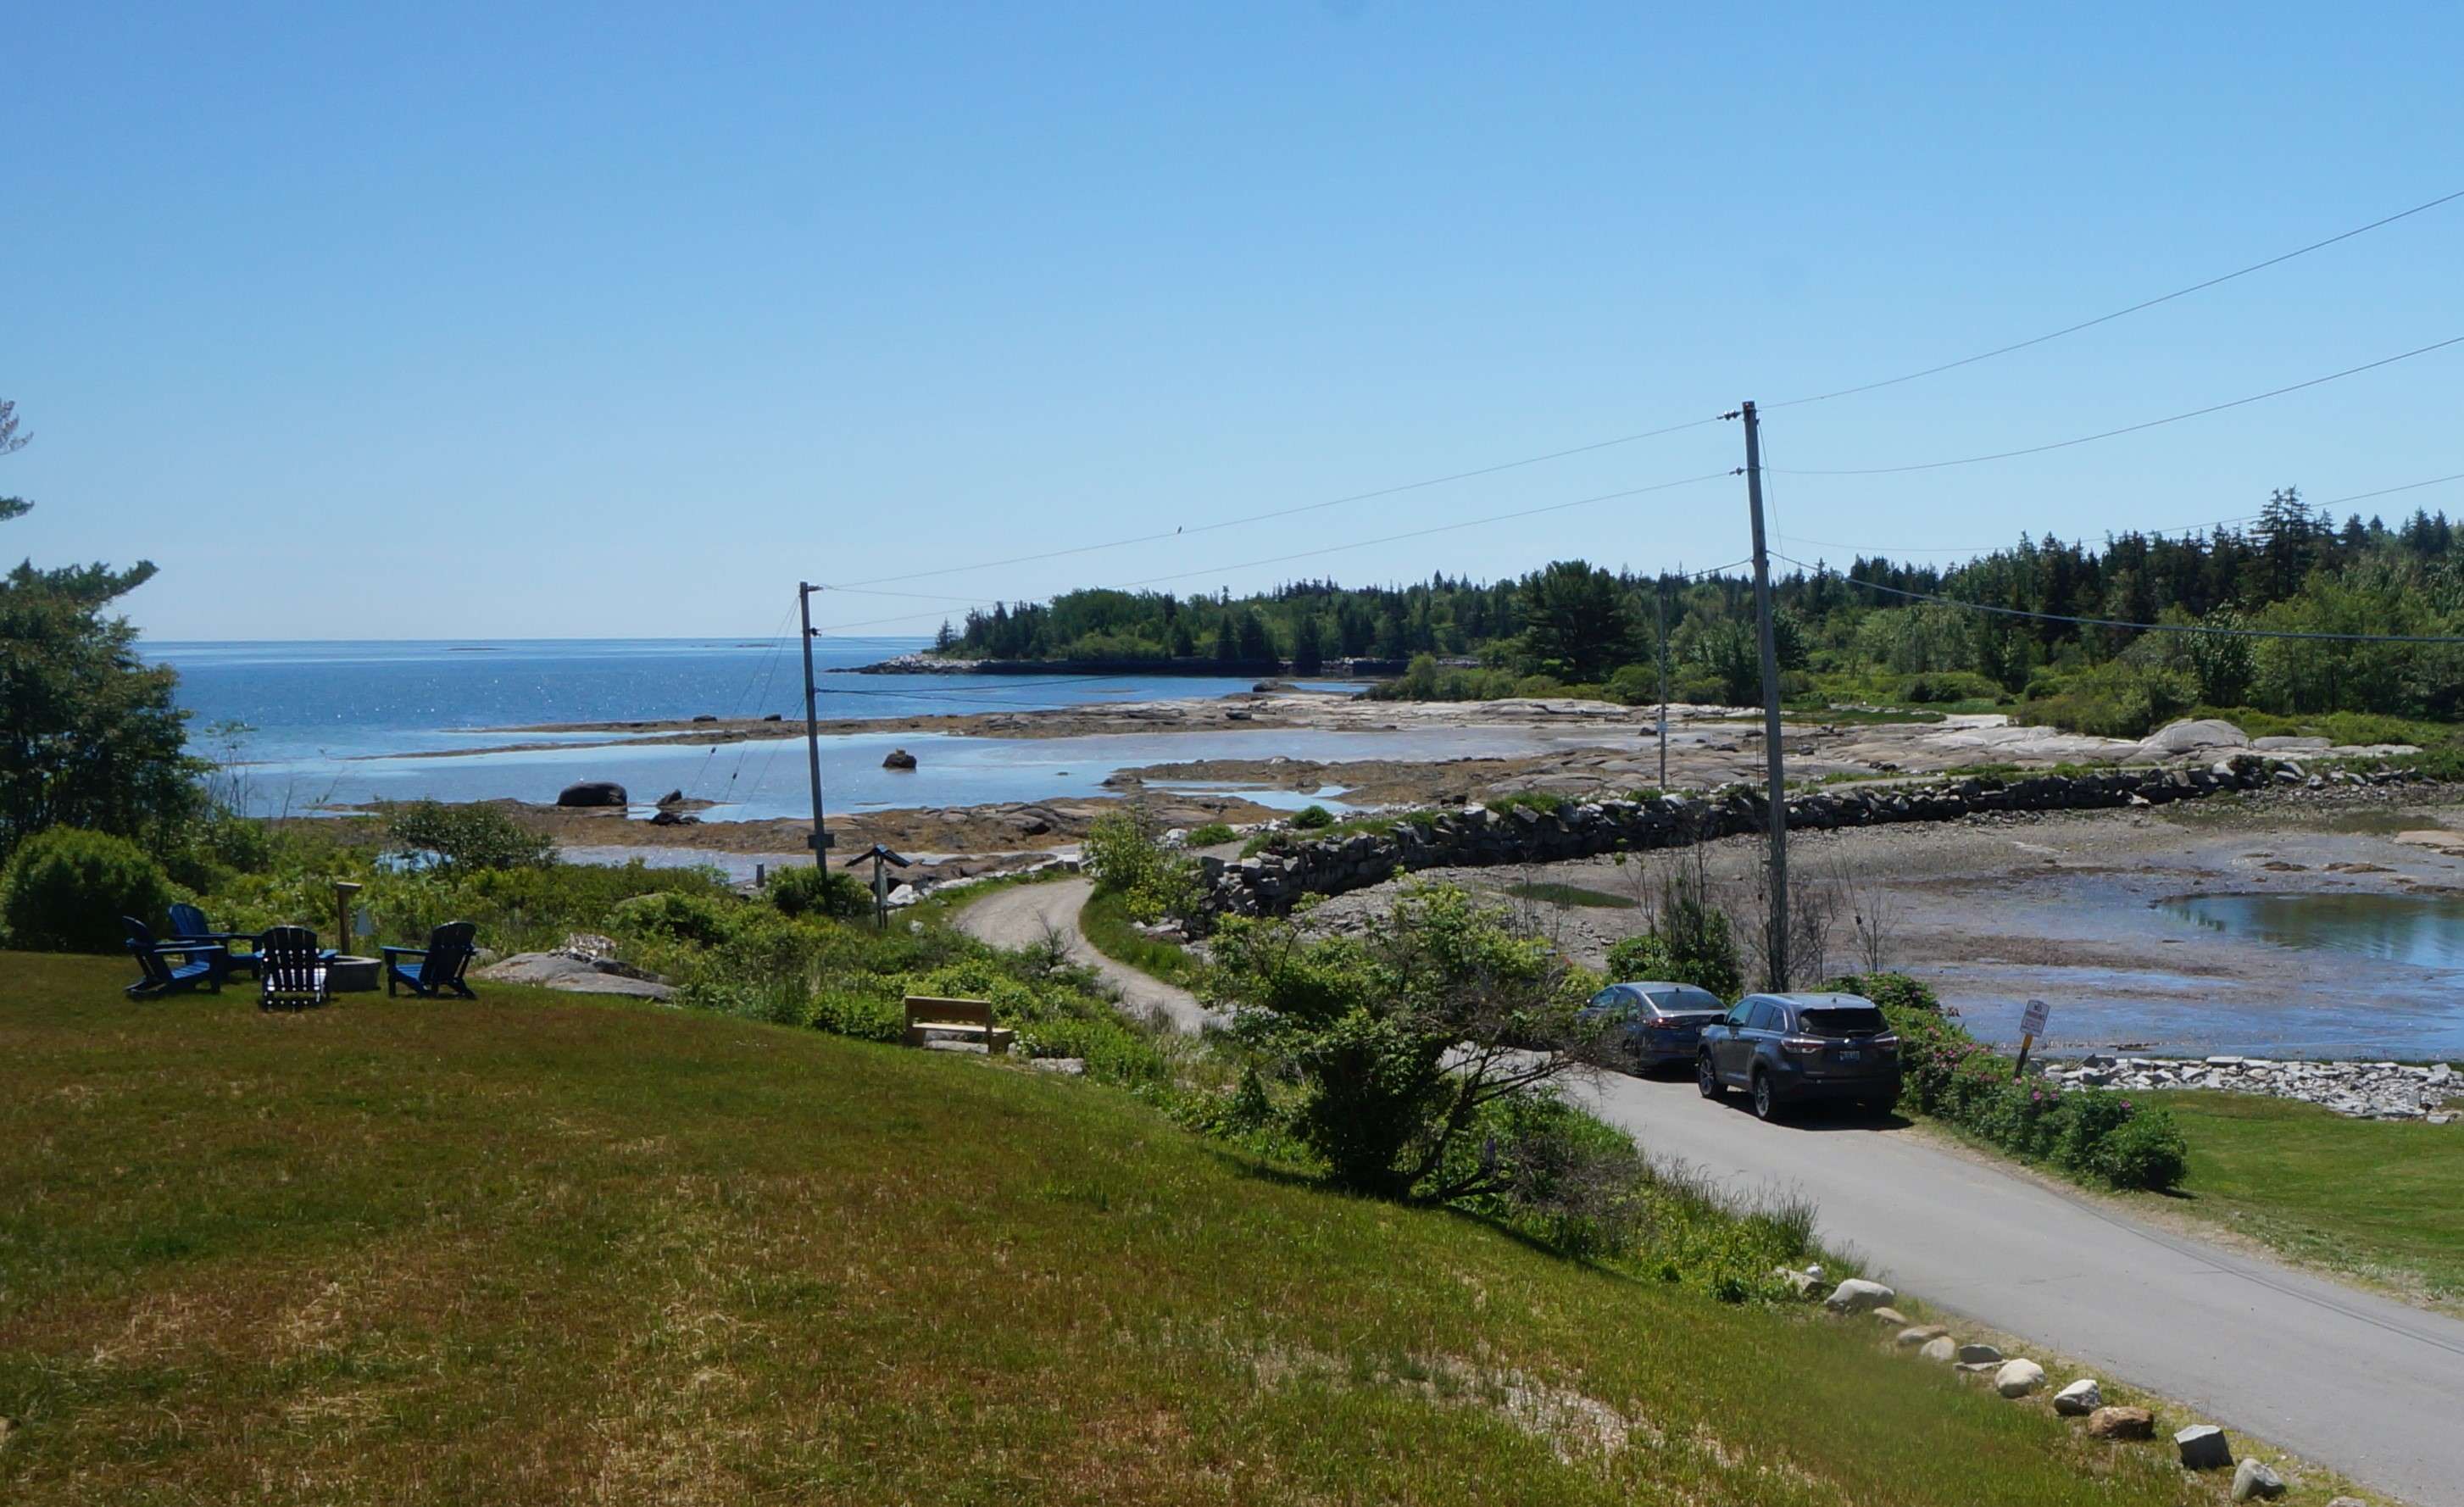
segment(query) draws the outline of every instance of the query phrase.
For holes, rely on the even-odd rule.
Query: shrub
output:
[[[2170,1112],[2161,1108],[2134,1108],[2127,1100],[2122,1103],[2128,1116],[2095,1146],[2083,1168],[2115,1187],[2125,1189],[2165,1190],[2177,1186],[2186,1173],[2189,1147]]]
[[[1939,671],[1909,676],[1901,683],[1899,693],[1902,699],[1918,704],[1940,704],[1980,700],[1992,701],[2000,696],[2002,688],[1987,677],[1968,671]]]
[[[1629,665],[1619,668],[1611,675],[1604,688],[1606,698],[1627,706],[1656,705],[1659,699],[1659,678],[1655,666],[1646,665]]]
[[[1672,978],[1675,967],[1664,943],[1657,936],[1644,933],[1623,938],[1612,946],[1607,955],[1605,973],[1611,981],[1656,981],[1685,982]]]
[[[633,896],[611,906],[605,921],[610,930],[622,937],[683,942],[704,947],[726,941],[737,930],[740,907],[708,895],[670,891]]]
[[[1903,1107],[1940,1118],[2022,1160],[2048,1163],[2074,1176],[2097,1179],[2118,1189],[2168,1189],[2183,1177],[2187,1148],[2171,1116],[2104,1089],[2058,1090],[2040,1081],[2013,1080],[2013,1062],[1978,1042],[1945,1011],[1926,985],[1902,974],[1872,973],[1836,978],[1828,988],[1863,994],[1881,1007],[1902,1042]]]
[[[1312,803],[1297,812],[1289,819],[1289,825],[1300,830],[1316,830],[1331,825],[1335,818],[1323,806]]]
[[[1199,848],[1217,845],[1233,841],[1238,835],[1232,827],[1222,822],[1210,822],[1189,832],[1184,841],[1187,847]]]
[[[865,915],[874,906],[870,890],[849,874],[818,866],[807,868],[802,866],[786,868],[772,877],[766,890],[771,903],[781,915],[791,918],[812,915],[843,919]]]
[[[2084,734],[2121,738],[2142,737],[2190,710],[2198,700],[2192,681],[2183,672],[2113,660],[2071,678],[2059,694],[2023,704],[2016,720],[2029,725],[2047,725]]]
[[[477,802],[449,803],[424,800],[390,808],[385,812],[389,852],[420,864],[431,864],[451,870],[471,869],[495,870],[542,866],[555,861],[554,840],[525,828],[496,807]]]
[[[1090,826],[1083,847],[1084,866],[1093,878],[1096,894],[1120,897],[1133,920],[1152,922],[1167,916],[1188,916],[1195,911],[1199,894],[1197,863],[1181,854],[1167,851],[1155,841],[1152,822],[1142,809],[1133,806],[1105,813]]]
[[[105,952],[121,950],[124,940],[122,915],[159,926],[166,906],[181,897],[159,863],[133,842],[108,834],[55,826],[37,833],[20,844],[0,872],[0,930],[11,946],[30,950]]]

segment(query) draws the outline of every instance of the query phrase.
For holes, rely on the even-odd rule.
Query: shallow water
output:
[[[2188,897],[2162,903],[2160,910],[2206,929],[2296,948],[2340,951],[2427,969],[2464,970],[2464,896],[2317,894],[2313,895],[2222,895]]]
[[[413,759],[509,742],[600,743],[611,733],[514,734],[495,730],[539,724],[680,719],[697,715],[799,718],[802,711],[802,658],[789,639],[228,643],[150,643],[145,657],[180,671],[179,703],[189,711],[191,751],[218,760],[237,756],[249,810],[278,815],[373,799],[515,797],[544,802],[576,779],[616,778],[646,801],[671,789],[721,803],[712,820],[801,815],[807,809],[803,751],[796,738],[701,746],[554,748]],[[1142,738],[1008,740],[889,733],[828,738],[824,745],[826,801],[834,809],[1037,799],[1096,793],[1119,767],[1188,757],[1298,754],[1297,739],[1212,741]],[[1219,696],[1251,688],[1249,678],[1197,676],[974,676],[854,674],[854,667],[924,646],[914,638],[817,641],[818,710],[825,719],[886,718]],[[881,771],[881,755],[894,746],[934,753],[916,775]],[[1307,804],[1289,793],[1261,792],[1261,804]],[[212,729],[236,722],[249,730],[229,744]],[[1319,680],[1306,688],[1343,692],[1358,686]],[[1365,746],[1349,757],[1389,756],[1380,748]]]
[[[821,742],[826,810],[962,805],[1114,794],[1103,781],[1119,769],[1185,760],[1286,756],[1328,761],[1523,754],[1556,747],[1556,737],[1516,729],[1344,732],[1264,730],[1231,732],[1095,734],[1057,738],[1010,739],[927,732],[859,733],[826,737]],[[638,804],[672,789],[721,804],[702,814],[710,820],[803,816],[809,810],[803,740],[787,737],[700,747],[675,744],[539,749],[455,757],[312,759],[272,762],[252,771],[257,809],[304,810],[319,804],[428,797],[457,800],[509,797],[544,803],[576,779],[609,779],[626,785]],[[1260,803],[1281,807],[1341,803],[1325,796],[1274,791],[1243,791]],[[892,749],[906,749],[919,761],[914,771],[884,770],[881,759]]]

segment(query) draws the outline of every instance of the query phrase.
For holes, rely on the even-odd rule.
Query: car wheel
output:
[[[1724,1099],[1726,1090],[1719,1078],[1710,1054],[1706,1051],[1698,1054],[1696,1064],[1696,1074],[1699,1092],[1704,1099],[1717,1102]]]
[[[1751,1099],[1754,1115],[1759,1119],[1767,1122],[1774,1119],[1778,1107],[1768,1074],[1758,1070],[1753,1074],[1751,1081]]]

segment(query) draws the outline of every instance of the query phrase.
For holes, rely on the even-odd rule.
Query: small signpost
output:
[[[887,877],[889,867],[892,865],[903,868],[910,865],[910,862],[883,844],[876,842],[868,850],[849,859],[844,866],[850,868],[869,861],[873,864],[872,887],[875,901],[877,929],[886,929],[889,887]]]
[[[2024,1075],[2026,1065],[2035,1038],[2045,1033],[2049,1021],[2050,1008],[2042,999],[2029,999],[2026,1004],[2022,1019],[2022,1043],[2014,1069],[2014,1081]]]

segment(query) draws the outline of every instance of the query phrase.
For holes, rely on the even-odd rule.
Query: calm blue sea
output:
[[[672,789],[725,803],[713,819],[801,815],[806,806],[803,743],[793,738],[724,745],[555,749],[406,758],[518,742],[596,741],[607,734],[507,733],[504,729],[539,724],[801,714],[801,656],[792,639],[147,643],[147,658],[177,668],[194,753],[244,760],[251,807],[269,814],[382,798],[518,798],[549,801],[573,779],[618,779],[643,804]],[[1166,759],[1227,755],[1387,756],[1373,734],[1231,734],[1196,740],[1137,735],[1017,740],[884,732],[825,739],[825,778],[833,808],[960,804],[1092,793],[1117,768]],[[815,643],[823,718],[885,718],[1220,695],[1249,688],[1248,679],[1177,676],[995,677],[854,674],[853,668],[924,646],[925,640],[829,639]],[[880,757],[894,745],[916,751],[925,766],[912,775],[881,770]]]

